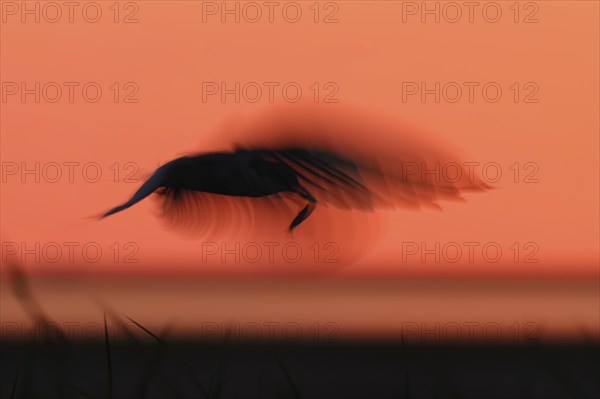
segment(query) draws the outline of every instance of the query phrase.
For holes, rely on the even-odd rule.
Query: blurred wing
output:
[[[469,176],[470,171],[461,163],[454,161],[449,161],[442,157],[438,158],[428,158],[406,160],[382,157],[362,164],[360,169],[364,179],[377,201],[376,206],[392,208],[400,207],[418,209],[425,207],[440,209],[439,200],[464,201],[463,194],[468,191],[482,191],[490,187],[477,177],[473,175]]]
[[[247,147],[237,152],[253,153],[267,160],[284,162],[297,172],[300,182],[322,204],[330,204],[340,209],[351,210],[371,211],[376,207],[404,207],[418,209],[424,206],[439,208],[438,200],[463,200],[462,193],[469,190],[482,190],[488,186],[474,176],[470,177],[465,167],[457,162],[445,161],[443,156],[428,158],[413,157],[409,160],[404,161],[399,157],[385,157],[374,154],[355,154],[353,158],[318,148],[248,149]]]
[[[271,161],[282,162],[294,169],[301,185],[311,193],[321,205],[330,204],[338,208],[349,210],[353,209],[365,211],[373,210],[373,202],[372,193],[362,182],[358,168],[352,161],[330,153],[301,148],[271,149],[257,149],[239,148],[235,153],[244,153],[252,156],[259,157],[265,161]]]
[[[311,180],[305,187],[323,203],[334,204],[337,208],[366,210],[375,207],[420,209],[424,207],[439,208],[439,200],[463,200],[462,195],[468,191],[483,191],[490,188],[478,175],[477,162],[468,162],[456,152],[455,148],[441,138],[391,117],[354,107],[326,107],[310,104],[282,104],[228,123],[214,133],[213,141],[218,144],[220,137],[236,143],[240,149],[267,149],[269,153],[283,160],[298,171],[302,180]],[[348,175],[361,184],[348,180]]]

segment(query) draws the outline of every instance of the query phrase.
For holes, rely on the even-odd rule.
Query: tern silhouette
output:
[[[463,200],[462,193],[466,191],[482,191],[489,188],[470,167],[471,163],[462,162],[450,146],[413,127],[404,125],[379,114],[362,113],[355,109],[333,111],[307,107],[291,109],[278,108],[257,117],[237,119],[223,127],[208,145],[218,144],[220,137],[238,144],[230,149],[187,155],[173,160],[159,167],[141,186],[128,201],[107,211],[100,217],[107,217],[128,208],[154,193],[161,202],[162,215],[170,226],[198,233],[208,227],[211,232],[242,232],[247,221],[251,225],[279,224],[278,215],[290,220],[288,227],[290,232],[310,217],[317,207],[332,207],[344,210],[372,211],[378,208],[406,208],[417,210],[426,207],[440,209],[439,200]],[[344,213],[342,217],[350,221],[351,215]],[[316,228],[330,231],[325,224]],[[328,212],[324,220],[336,212]]]
[[[209,193],[237,197],[264,197],[284,193],[293,194],[306,201],[306,205],[300,210],[289,226],[290,232],[309,217],[319,202],[301,182],[314,189],[333,194],[334,188],[361,201],[364,206],[371,207],[371,196],[368,188],[361,182],[356,165],[351,161],[328,153],[298,148],[278,149],[238,149],[234,151],[202,154],[177,158],[158,168],[142,185],[128,201],[104,213],[101,217],[107,217],[130,207],[155,192],[165,196],[166,200],[181,206],[189,205],[188,196],[192,193]]]

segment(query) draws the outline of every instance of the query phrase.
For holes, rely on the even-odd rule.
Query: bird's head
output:
[[[142,185],[127,202],[124,203],[111,209],[100,216],[102,218],[112,215],[132,206],[162,187],[169,186],[172,182],[172,178],[175,174],[175,164],[171,161],[157,169]]]

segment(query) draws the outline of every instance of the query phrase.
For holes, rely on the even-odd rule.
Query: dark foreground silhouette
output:
[[[335,399],[368,398],[381,399],[442,398],[597,398],[600,390],[596,381],[598,347],[567,344],[545,345],[435,345],[406,345],[396,342],[359,341],[324,343],[241,343],[234,341],[221,344],[193,340],[161,339],[163,343],[150,341],[138,343],[112,342],[108,346],[101,343],[65,345],[38,343],[5,344],[0,362],[0,396],[6,398],[178,398]]]

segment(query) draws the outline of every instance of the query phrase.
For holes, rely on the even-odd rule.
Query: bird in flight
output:
[[[251,219],[254,224],[271,224],[283,208],[288,218],[287,227],[290,233],[308,219],[318,206],[347,210],[372,211],[378,208],[402,207],[416,209],[426,206],[439,208],[438,199],[461,200],[463,191],[479,191],[490,188],[470,172],[447,151],[434,144],[416,141],[409,135],[399,136],[396,128],[371,123],[374,119],[356,123],[352,119],[354,112],[336,115],[328,111],[327,118],[296,113],[267,119],[267,123],[245,124],[250,127],[242,142],[231,150],[193,154],[174,159],[157,168],[128,201],[103,213],[102,218],[121,212],[154,193],[161,203],[162,215],[176,227],[187,227],[198,224],[222,224],[235,213]],[[337,136],[332,139],[332,125],[334,131]],[[377,132],[384,132],[385,136],[377,136]],[[345,136],[339,137],[339,131],[343,131]]]
[[[372,207],[372,199],[369,190],[360,180],[357,167],[352,161],[330,154],[302,148],[274,149],[238,149],[234,151],[202,154],[177,158],[158,168],[142,185],[128,201],[107,211],[101,217],[106,217],[126,209],[139,202],[156,191],[168,202],[182,207],[189,206],[190,196],[205,193],[219,194],[227,196],[256,198],[282,194],[295,195],[306,203],[289,225],[290,232],[311,215],[319,201],[310,191],[318,190],[329,196],[346,196],[362,204],[354,207]]]

